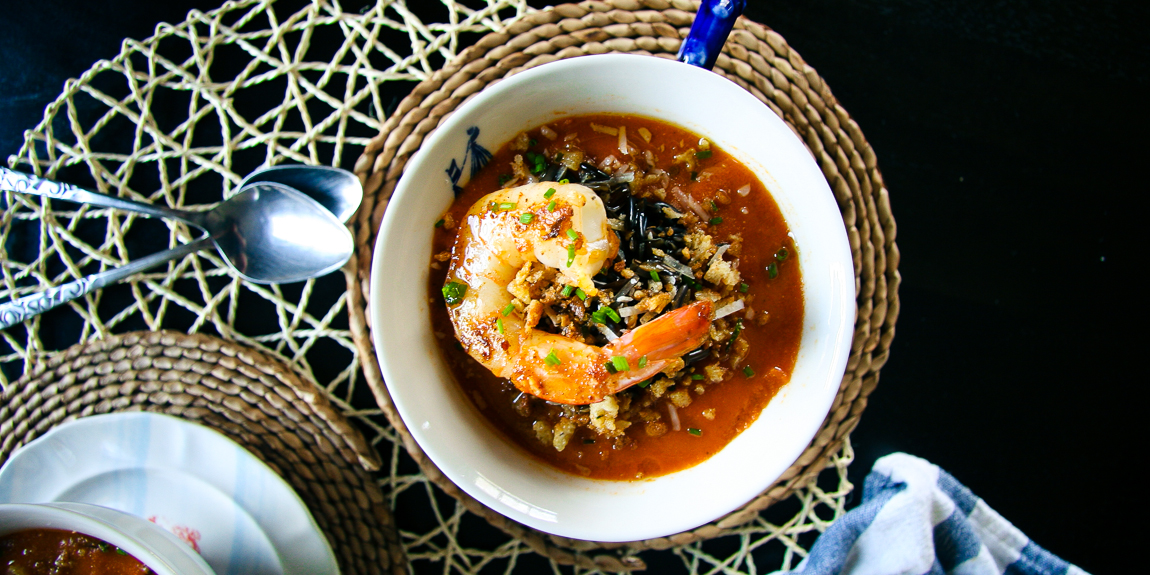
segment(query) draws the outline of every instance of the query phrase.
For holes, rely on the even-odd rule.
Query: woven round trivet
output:
[[[379,455],[318,390],[278,362],[241,345],[203,335],[158,331],[134,332],[71,347],[35,369],[6,391],[0,404],[0,466],[14,451],[63,422],[89,415],[127,411],[151,411],[181,417],[220,431],[264,461],[295,489],[327,537],[343,573],[408,573],[405,557],[385,498],[368,469],[380,467]]]
[[[552,559],[611,571],[638,568],[615,553],[595,553],[595,549],[661,549],[729,534],[763,510],[813,480],[842,445],[858,421],[887,358],[898,313],[899,253],[895,244],[895,223],[873,151],[857,125],[839,104],[818,74],[774,30],[740,17],[714,70],[751,92],[784,119],[807,146],[822,169],[837,199],[850,242],[856,276],[857,318],[849,362],[838,393],[819,433],[789,470],[775,484],[740,509],[710,524],[671,537],[621,544],[609,544],[572,540],[541,533],[509,520],[474,501],[443,476],[415,444],[391,403],[372,347],[366,311],[372,253],[383,212],[408,159],[445,117],[472,95],[510,75],[558,59],[610,52],[626,52],[673,58],[690,27],[697,4],[686,0],[609,0],[562,5],[527,15],[500,33],[490,33],[415,88],[383,126],[382,133],[370,142],[354,168],[365,183],[366,195],[355,226],[358,260],[352,273],[357,284],[349,285],[351,329],[361,355],[367,380],[383,410],[426,475],[469,509]]]

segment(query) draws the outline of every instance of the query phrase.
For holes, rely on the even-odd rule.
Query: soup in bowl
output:
[[[79,503],[56,502],[40,504],[0,504],[0,551],[10,572],[46,572],[53,567],[70,572],[96,572],[116,575],[141,574],[170,575],[214,575],[213,571],[203,558],[187,544],[155,523],[123,512],[101,506]]]
[[[557,61],[509,77],[474,96],[446,119],[409,162],[385,214],[374,254],[370,300],[374,342],[389,392],[405,424],[432,462],[470,496],[516,521],[559,536],[602,541],[641,540],[685,531],[732,512],[768,487],[793,463],[818,430],[837,392],[849,352],[854,314],[854,276],[845,230],[833,196],[807,148],[769,108],[718,74],[669,60],[634,55],[599,55]],[[793,302],[763,322],[765,303],[784,291]],[[761,399],[742,403],[740,417],[727,417],[740,397],[754,394]]]

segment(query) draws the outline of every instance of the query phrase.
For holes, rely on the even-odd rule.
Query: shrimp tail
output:
[[[701,345],[709,331],[710,319],[713,312],[713,304],[709,301],[703,300],[667,313],[627,333],[603,348],[612,355],[623,355],[630,361],[646,356],[648,362],[677,358]]]
[[[523,346],[536,352],[520,354],[513,370],[503,374],[520,390],[551,402],[575,405],[584,405],[599,402],[604,398],[653,377],[686,353],[700,346],[708,335],[713,306],[710,301],[701,301],[670,312],[629,332],[602,348],[575,346],[560,336],[533,331]],[[541,356],[544,349],[558,351],[556,363],[548,365]],[[614,358],[620,356],[626,359],[626,368],[607,369],[608,364],[615,365]]]
[[[625,357],[629,366],[636,366],[626,372],[619,372],[612,382],[613,394],[656,375],[676,359],[702,345],[709,332],[713,307],[712,302],[703,300],[670,312],[627,333],[603,348],[608,355]]]

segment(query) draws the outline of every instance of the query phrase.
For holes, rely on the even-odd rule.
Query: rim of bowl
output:
[[[479,92],[444,119],[408,163],[383,218],[374,253],[369,299],[376,353],[395,406],[416,442],[443,474],[472,497],[505,516],[539,530],[571,538],[604,541],[629,541],[660,537],[692,529],[738,509],[773,484],[799,456],[819,430],[837,392],[849,353],[855,311],[853,265],[840,211],[822,173],[807,148],[769,108],[734,83],[711,72],[671,60],[648,56],[609,54],[562,59],[513,75]],[[745,121],[771,134],[766,140],[797,165],[767,167],[714,133],[666,115],[661,108],[646,108],[635,113],[669,122],[707,138],[745,164],[759,177],[783,212],[793,233],[800,223],[786,216],[797,207],[780,199],[781,179],[789,187],[802,180],[804,209],[817,211],[818,234],[804,228],[804,242],[796,241],[804,284],[804,324],[800,363],[821,366],[816,377],[788,383],[771,401],[755,422],[710,459],[685,470],[645,480],[621,482],[586,479],[555,470],[509,442],[481,416],[445,370],[432,337],[429,351],[416,340],[429,341],[430,328],[414,334],[394,318],[396,307],[414,305],[427,325],[427,266],[419,264],[430,259],[431,218],[422,237],[408,208],[430,203],[427,181],[446,180],[440,166],[431,166],[435,152],[460,139],[459,129],[491,118],[511,94],[535,100],[559,88],[547,81],[595,71],[617,73],[623,68],[630,74],[671,74],[692,85],[692,94],[704,85],[725,104],[755,112]],[[702,485],[705,473],[724,465],[729,473],[750,469],[751,479],[736,473],[724,478],[739,485],[733,489],[710,487],[705,496],[692,495],[691,505],[675,510],[653,508],[659,516],[602,522],[604,503],[631,505],[636,498],[657,500],[671,496],[663,484]],[[777,441],[771,461],[732,461],[734,451],[754,453],[751,431],[781,417],[773,424],[794,432]],[[519,131],[572,114],[596,113],[592,110],[565,112],[557,104],[551,113],[527,115],[519,123]],[[772,406],[789,406],[794,391],[814,394],[797,414],[780,413]],[[439,400],[454,408],[449,419],[422,417],[428,402]],[[403,262],[420,267],[415,287],[394,269]],[[625,106],[628,99],[601,93],[592,105]],[[828,263],[829,269],[814,268],[808,252],[812,245],[820,263]],[[540,500],[548,494],[577,499],[578,503]],[[424,377],[430,374],[448,389],[429,388]],[[815,291],[828,309],[809,309]],[[499,147],[515,135],[492,138]],[[532,475],[522,479],[507,473],[509,469]],[[803,359],[804,352],[816,349],[818,357]],[[556,512],[555,505],[567,505],[572,511]],[[424,369],[411,369],[425,359]],[[450,204],[449,196],[437,213]]]

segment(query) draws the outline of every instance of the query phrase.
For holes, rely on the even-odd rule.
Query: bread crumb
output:
[[[718,285],[724,285],[732,287],[738,284],[741,280],[741,275],[732,266],[730,262],[720,259],[712,264],[705,273],[704,279],[709,282]]]
[[[661,397],[666,393],[667,389],[674,385],[674,383],[671,379],[664,377],[660,377],[649,386],[648,390],[653,398],[657,399]]]
[[[622,429],[617,428],[616,421],[619,411],[619,406],[614,396],[610,395],[599,402],[590,405],[590,420],[589,427],[601,435],[608,437],[613,437],[622,433]]]
[[[575,423],[568,418],[563,418],[554,426],[552,443],[553,447],[558,451],[562,452],[568,444],[576,429]]]
[[[679,408],[686,408],[693,402],[688,391],[684,389],[677,389],[667,394],[668,397],[675,406]]]
[[[718,365],[709,365],[704,368],[704,371],[708,380],[713,383],[718,383],[724,380],[728,372],[728,370]]]
[[[534,422],[533,427],[536,437],[543,445],[553,445],[552,427],[548,423],[542,420],[538,420]]]
[[[667,431],[667,424],[657,421],[647,423],[644,427],[646,434],[651,437],[658,437],[664,435]]]

